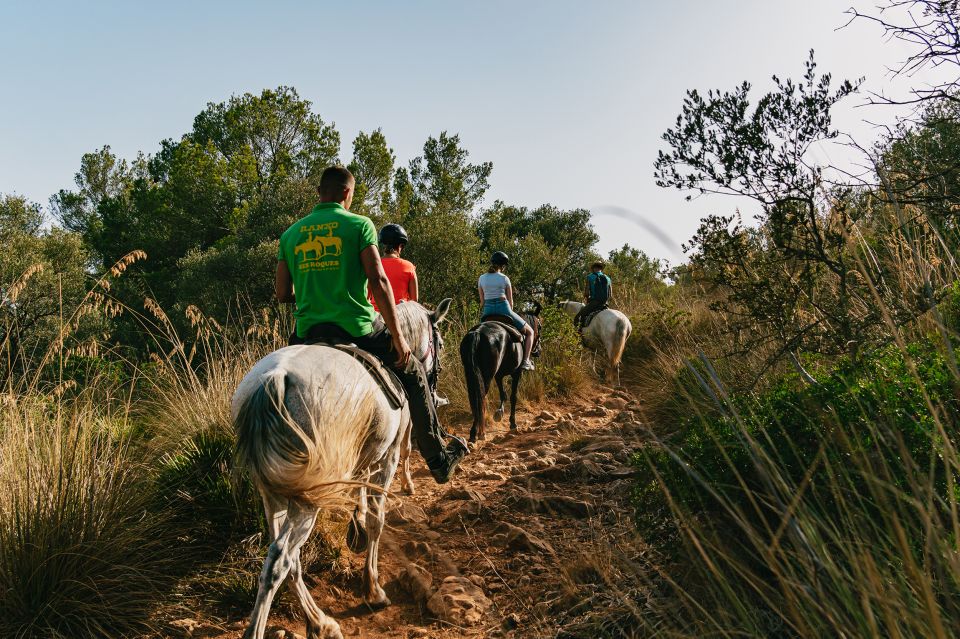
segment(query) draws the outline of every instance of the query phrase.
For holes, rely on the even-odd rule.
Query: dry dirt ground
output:
[[[446,486],[435,485],[414,452],[416,495],[391,497],[380,553],[380,579],[393,605],[381,610],[370,610],[359,596],[363,555],[349,555],[349,569],[338,574],[306,574],[316,602],[338,621],[345,636],[366,638],[539,637],[585,637],[594,634],[571,623],[584,608],[592,605],[590,592],[604,591],[608,598],[611,554],[604,550],[605,539],[632,531],[628,504],[633,470],[629,464],[632,446],[647,433],[639,418],[639,406],[626,392],[604,389],[591,401],[571,401],[548,410],[518,413],[519,432],[508,432],[505,423],[489,425],[487,437],[462,464],[456,479]],[[174,619],[168,624],[168,636],[240,638],[246,622],[238,612],[234,619]],[[306,628],[289,607],[273,609],[266,636],[275,639],[302,637]],[[455,420],[447,424],[462,435],[469,429],[463,420]]]

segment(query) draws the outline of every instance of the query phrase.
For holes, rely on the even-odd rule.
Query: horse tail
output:
[[[292,376],[280,367],[262,374],[258,387],[240,404],[234,423],[237,459],[248,471],[255,485],[275,495],[315,507],[332,506],[334,501],[345,499],[362,446],[363,420],[369,423],[374,401],[357,401],[346,393],[327,399],[314,399],[310,406],[301,394],[291,392]],[[311,423],[305,426],[297,423],[290,413],[293,407],[296,414],[310,415]]]
[[[464,369],[469,401],[473,415],[482,422],[485,418],[485,392],[483,375],[477,360],[481,337],[480,331],[474,330],[466,334],[460,345],[460,354]]]
[[[615,326],[614,339],[610,349],[610,362],[612,367],[619,367],[626,345],[627,340],[631,332],[631,328],[629,320],[618,320]]]

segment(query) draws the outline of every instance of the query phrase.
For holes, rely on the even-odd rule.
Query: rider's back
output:
[[[287,263],[296,295],[297,334],[304,338],[312,326],[323,323],[335,323],[356,338],[371,332],[376,314],[367,297],[367,280],[360,258],[361,251],[377,242],[376,231],[370,218],[350,213],[338,203],[320,203],[306,216],[292,225],[281,237],[278,259]]]
[[[409,290],[410,282],[415,276],[415,265],[409,261],[399,257],[385,257],[382,258],[382,265],[389,281],[390,281],[395,303],[399,304],[401,302],[410,300]],[[376,310],[376,303],[371,296],[370,300]]]

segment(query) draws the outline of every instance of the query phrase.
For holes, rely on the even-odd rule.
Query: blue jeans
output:
[[[522,317],[513,311],[509,303],[506,299],[495,299],[493,300],[485,300],[482,311],[481,316],[492,315],[494,314],[506,316],[512,319],[515,327],[521,331],[527,324]]]

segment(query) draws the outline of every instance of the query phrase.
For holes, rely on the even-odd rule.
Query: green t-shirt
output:
[[[293,224],[280,238],[278,260],[286,263],[290,271],[296,297],[297,334],[304,338],[312,326],[322,323],[334,323],[355,337],[370,334],[376,313],[367,297],[367,280],[360,258],[361,251],[377,242],[375,227],[369,218],[351,213],[337,203],[320,203],[307,216]]]

